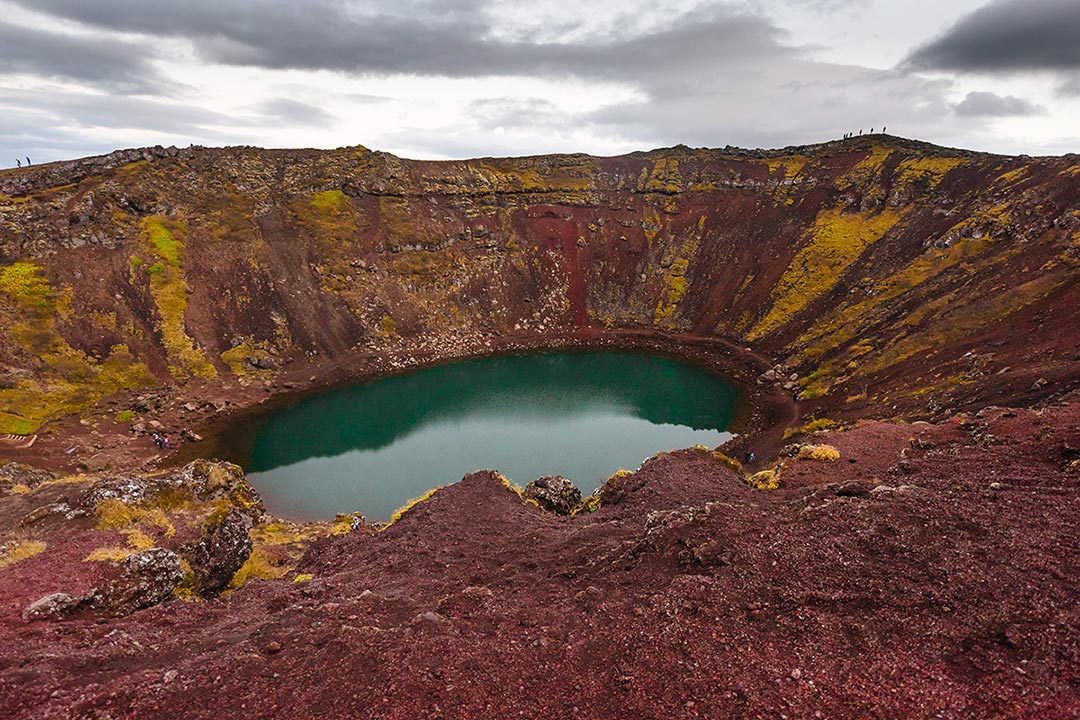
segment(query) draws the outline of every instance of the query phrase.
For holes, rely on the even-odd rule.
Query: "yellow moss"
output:
[[[1080,164],[1076,164],[1071,166],[1060,173],[1062,175],[1071,176],[1075,176],[1080,175]]]
[[[659,192],[667,194],[673,194],[681,192],[683,188],[683,183],[677,158],[662,157],[657,159],[651,168],[643,168],[639,183],[640,188],[646,192]]]
[[[156,527],[164,532],[165,537],[172,537],[175,533],[175,527],[161,508],[149,508],[127,505],[118,499],[109,499],[101,502],[94,510],[98,529],[123,529],[137,523],[146,523]]]
[[[799,448],[799,459],[809,459],[830,462],[837,461],[840,457],[840,453],[835,447],[823,444],[821,445],[804,445]]]
[[[117,345],[101,365],[91,365],[83,354],[70,347],[55,331],[55,326],[50,318],[43,331],[49,336],[48,345],[52,349],[39,354],[54,374],[63,376],[40,381],[22,379],[16,388],[0,390],[0,433],[28,434],[36,431],[45,422],[55,417],[80,411],[104,397],[126,388],[136,389],[155,385],[156,380],[146,367],[131,356],[126,346]]]
[[[315,575],[305,573],[301,573],[296,575],[293,579],[292,583],[301,583],[309,581],[313,579]]]
[[[1067,273],[1048,272],[1030,281],[1006,290],[998,296],[971,303],[958,303],[952,293],[928,302],[904,319],[900,325],[912,334],[903,333],[891,344],[873,357],[860,364],[858,369],[860,374],[869,375],[901,362],[919,353],[954,342],[959,339],[973,334],[992,324],[1004,322],[1011,314],[1035,302],[1068,283],[1075,282],[1077,272]]]
[[[864,185],[878,177],[886,160],[892,153],[892,149],[881,146],[874,146],[866,156],[859,162],[845,175],[838,180],[837,185],[840,189],[847,189],[851,187]]]
[[[410,510],[415,506],[431,498],[441,487],[441,486],[429,490],[421,496],[417,498],[409,500],[406,504],[393,513],[390,519],[382,528],[384,530],[393,525],[398,521]]]
[[[677,325],[673,319],[674,314],[680,301],[685,293],[687,285],[685,274],[688,268],[689,262],[686,258],[680,257],[673,262],[667,273],[665,286],[661,298],[656,307],[654,314],[654,324],[671,329],[675,329]]]
[[[593,513],[601,507],[601,501],[599,495],[594,494],[583,498],[580,504],[571,510],[570,516],[572,517],[583,512]],[[539,504],[534,501],[530,501],[537,505]]]
[[[256,248],[260,242],[257,225],[254,220],[256,213],[255,203],[256,199],[253,194],[237,192],[233,186],[227,185],[221,191],[203,196],[199,217],[200,225],[206,229],[210,238],[216,241],[228,241],[247,244]]]
[[[780,473],[778,469],[771,469],[758,472],[747,478],[747,483],[754,488],[764,490],[774,490],[778,489],[780,482]]]
[[[841,304],[836,308],[831,310],[799,337],[792,346],[805,348],[799,360],[814,359],[852,340],[879,318],[879,308],[887,309],[886,302],[902,295],[945,272],[959,264],[979,256],[989,247],[992,241],[985,237],[980,239],[965,238],[944,249],[932,248],[895,273],[877,282],[870,297],[854,305]]]
[[[40,275],[41,268],[36,263],[28,261],[21,261],[0,269],[0,291],[14,301],[23,305],[35,308],[43,308],[49,306],[49,297],[52,292],[52,288],[48,280]]]
[[[149,218],[144,224],[145,231],[155,254],[173,267],[180,267],[181,261],[182,244],[175,239],[171,231],[164,223],[163,218]]]
[[[90,482],[93,479],[85,475],[75,474],[77,475],[67,475],[43,481],[40,486],[45,487],[43,486],[70,484],[81,484]]]
[[[45,551],[47,546],[45,542],[28,540],[14,542],[13,546],[9,546],[8,550],[4,555],[0,556],[0,570],[21,561],[40,554]]]
[[[339,535],[346,534],[352,531],[352,525],[353,521],[356,516],[339,513],[330,527],[329,534],[332,535]]]
[[[784,440],[796,435],[809,434],[820,431],[833,429],[839,426],[837,422],[827,418],[818,418],[810,421],[796,428],[787,428],[784,433]]]
[[[126,538],[129,547],[136,551],[140,551],[149,549],[155,547],[156,544],[154,540],[140,530],[132,528],[133,529],[126,529],[121,531]]]
[[[249,384],[248,380],[268,381],[276,377],[278,371],[270,368],[264,369],[256,368],[247,361],[252,358],[269,358],[273,356],[270,343],[263,341],[257,341],[251,336],[247,336],[239,344],[221,353],[220,357],[242,384]]]
[[[282,521],[266,523],[257,526],[251,530],[251,535],[254,542],[263,545],[284,545],[302,543],[318,535],[318,531],[312,531],[304,526],[298,526]],[[351,521],[350,515],[345,517]]]
[[[128,548],[116,546],[110,546],[95,549],[84,558],[84,561],[93,562],[122,562],[132,551]]]
[[[315,194],[311,199],[310,204],[315,208],[329,214],[340,214],[345,212],[350,208],[348,199],[342,191],[338,190],[330,190]]]
[[[919,180],[928,180],[931,187],[935,187],[940,183],[947,173],[959,166],[966,164],[967,160],[963,158],[933,157],[917,157],[903,160],[897,167],[896,172],[902,182],[909,182]]]
[[[394,319],[388,314],[384,314],[380,322],[379,332],[383,339],[388,341],[393,340],[400,339]]]
[[[94,389],[95,393],[103,397],[125,389],[138,389],[156,386],[157,380],[144,363],[137,361],[127,346],[121,344],[112,347],[109,355],[101,365]]]
[[[899,220],[899,215],[893,212],[846,214],[837,208],[820,214],[806,242],[796,255],[773,289],[773,303],[769,312],[748,334],[748,339],[755,340],[776,330],[816,299],[834,288],[844,271],[861,256],[868,246],[879,240]]]
[[[30,488],[23,484],[13,484],[10,489],[11,493],[21,495],[30,493]]]
[[[387,231],[390,247],[415,246],[426,247],[432,245],[432,239],[425,234],[422,227],[414,220],[409,199],[379,196],[379,212],[380,226]]]
[[[997,177],[996,182],[997,184],[1010,185],[1026,177],[1029,169],[1025,166],[1004,173]]]
[[[742,465],[738,461],[722,452],[718,451],[713,451],[709,453],[726,466],[733,470],[740,473],[742,472]]]
[[[101,502],[95,509],[98,529],[117,529],[126,527],[135,521],[133,509],[118,499],[108,499]]]
[[[123,560],[131,553],[150,549],[156,546],[155,541],[140,530],[133,527],[119,531],[125,536],[127,547],[111,546],[97,548],[85,557],[84,561],[103,561],[118,562]]]
[[[520,497],[524,496],[524,488],[510,481],[505,475],[499,474],[498,478],[501,483]]]
[[[596,198],[594,177],[597,169],[589,163],[550,167],[543,170],[531,167],[524,167],[510,160],[476,160],[468,162],[468,168],[473,172],[475,185],[489,189],[492,193],[502,193],[509,196],[520,194],[546,194],[552,196],[546,200],[557,203],[576,204],[595,203]],[[433,191],[445,191],[445,187],[428,187]]]
[[[189,375],[210,379],[217,378],[217,370],[207,359],[186,331],[185,316],[188,289],[182,267],[184,247],[183,243],[177,236],[187,232],[184,225],[159,216],[152,216],[143,220],[143,237],[151,252],[165,262],[160,271],[149,274],[150,291],[159,312],[162,342],[172,364],[169,368],[170,373],[178,379],[186,379]]]
[[[228,590],[234,590],[255,579],[270,580],[280,578],[292,570],[290,566],[280,564],[262,548],[256,547],[242,567],[235,573],[228,586]]]
[[[770,175],[782,171],[785,179],[791,179],[800,174],[807,162],[807,157],[796,155],[770,159],[765,161],[769,169]]]
[[[193,600],[197,598],[195,573],[189,562],[185,558],[180,558],[180,566],[183,573],[183,578],[174,591],[177,597],[183,600]]]

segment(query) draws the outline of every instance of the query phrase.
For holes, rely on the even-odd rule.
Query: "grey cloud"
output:
[[[538,98],[507,97],[509,98],[487,98],[474,101],[467,106],[466,114],[481,126],[490,129],[502,128],[547,127],[562,124],[566,115],[558,106],[549,100]]]
[[[1056,94],[1063,97],[1080,97],[1080,72],[1068,78],[1059,85],[1055,90]]]
[[[83,93],[25,90],[0,90],[0,155],[0,167],[8,163],[5,159],[30,155],[35,162],[40,162],[109,152],[118,148],[156,144],[243,144],[248,138],[234,117],[182,103],[169,103],[138,97]]]
[[[868,69],[822,63],[783,61],[742,74],[737,72],[716,79],[693,94],[658,103],[646,101],[613,106],[594,113],[589,118],[592,123],[609,127],[625,136],[642,137],[659,146],[681,142],[694,146],[721,146],[768,147],[815,142],[839,137],[844,133],[888,125],[892,132],[925,138],[934,137],[948,108],[943,98],[947,83]]]
[[[1009,72],[1043,70],[1059,71],[1080,69],[1080,3],[1075,0],[995,0],[959,21],[939,37],[915,50],[905,61],[905,66],[916,69],[987,72]]]
[[[948,144],[969,144],[985,127],[977,118],[965,125],[962,138],[944,132],[943,119],[953,115],[945,98],[948,82],[862,68],[784,58],[768,65],[755,57],[723,74],[699,77],[696,91],[655,101],[652,96],[587,112],[570,111],[541,98],[489,99],[470,104],[469,124],[424,130],[408,128],[379,140],[401,153],[455,157],[509,153],[525,144],[532,151],[573,151],[581,148],[580,137],[601,137],[615,146],[643,148],[675,145],[767,147],[812,143],[839,137],[846,132],[888,125],[892,132]]]
[[[499,39],[490,33],[482,0],[461,0],[457,3],[405,2],[392,11],[371,9],[372,3],[346,4],[324,0],[308,3],[284,3],[256,0],[239,5],[213,0],[193,0],[166,8],[149,6],[140,0],[100,0],[90,3],[73,0],[16,0],[25,7],[100,28],[187,38],[205,59],[218,63],[280,69],[333,70],[361,74],[414,74],[456,77],[565,74],[586,77],[631,80],[659,65],[699,66],[767,47],[779,52],[780,33],[765,19],[720,6],[681,16],[666,26],[629,36],[614,34],[571,43]]]
[[[6,119],[0,126],[0,166],[5,165],[5,158],[29,155],[37,162],[95,154],[119,148],[159,143],[185,145],[192,143],[239,144],[247,137],[226,128],[238,126],[230,117],[186,104],[161,102],[138,97],[68,92],[22,90],[1,90],[0,95],[0,116]]]
[[[286,98],[279,98],[260,103],[255,109],[263,118],[308,126],[326,126],[331,124],[335,121],[335,117],[321,108],[308,103]]]
[[[169,134],[184,135],[196,130],[204,135],[216,126],[228,126],[233,120],[228,116],[186,104],[162,102],[144,98],[84,93],[25,90],[11,90],[0,93],[0,107],[6,110],[32,107],[41,121],[76,129],[105,128],[148,130]]]
[[[64,79],[112,91],[145,93],[159,91],[164,82],[146,59],[150,53],[147,48],[130,42],[57,33],[0,22],[0,73],[22,73],[44,77]]]
[[[993,117],[1021,116],[1039,114],[1046,110],[1042,107],[1024,99],[1014,96],[1003,96],[990,92],[969,92],[963,101],[955,105],[954,109],[958,115],[970,117],[984,116]]]

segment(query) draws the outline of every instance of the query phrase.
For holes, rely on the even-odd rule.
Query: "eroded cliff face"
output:
[[[962,152],[880,136],[771,152],[677,148],[612,158],[577,155],[442,162],[411,161],[357,147],[326,151],[272,151],[249,148],[123,151],[106,157],[0,173],[0,381],[0,433],[26,433],[121,390],[176,383],[215,386],[270,384],[281,373],[382,359],[384,369],[418,354],[437,359],[498,349],[511,343],[648,333],[734,339],[798,374],[796,391],[834,415],[932,414],[974,402],[1027,403],[1076,385],[1080,319],[1080,157],[1014,158]]]

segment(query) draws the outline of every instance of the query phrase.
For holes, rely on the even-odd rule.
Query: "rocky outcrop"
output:
[[[60,619],[81,609],[92,606],[98,597],[98,591],[94,590],[87,594],[74,596],[61,592],[52,593],[43,597],[27,606],[22,612],[22,618],[27,621],[40,620],[53,620]]]
[[[582,494],[572,481],[562,476],[544,476],[527,484],[523,492],[523,497],[527,500],[532,500],[546,510],[562,515],[568,515],[582,502]]]
[[[173,598],[175,589],[184,576],[179,557],[175,552],[161,548],[153,548],[133,553],[127,556],[123,563],[120,575],[105,586],[94,600],[95,607],[117,615],[125,615]]]
[[[73,595],[63,592],[50,593],[27,606],[22,612],[22,618],[27,621],[40,620],[58,620],[83,610],[94,610],[116,616],[122,616],[160,603],[175,597],[175,589],[184,577],[179,555],[169,550],[158,547],[132,553],[123,560],[118,574],[110,580],[101,588],[94,588],[83,594]]]
[[[198,541],[181,547],[180,553],[190,565],[194,574],[194,590],[203,596],[214,597],[224,590],[234,575],[244,564],[252,552],[252,542],[248,532],[252,524],[252,518],[235,507],[222,518],[212,524]]]
[[[138,475],[133,473],[105,477],[96,481],[81,493],[75,505],[81,512],[90,514],[106,500],[115,500],[127,505],[135,505],[148,502],[165,491],[171,490],[189,494],[198,501],[206,502],[218,499],[226,500],[235,510],[248,518],[249,524],[258,521],[266,511],[258,494],[246,479],[243,469],[233,463],[196,460],[180,469],[156,475]]]

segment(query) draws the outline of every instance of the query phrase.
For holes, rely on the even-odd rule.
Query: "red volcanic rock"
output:
[[[527,500],[534,500],[544,509],[563,515],[569,515],[581,502],[582,498],[580,490],[568,479],[561,476],[544,476],[528,483],[524,489],[522,496]]]

